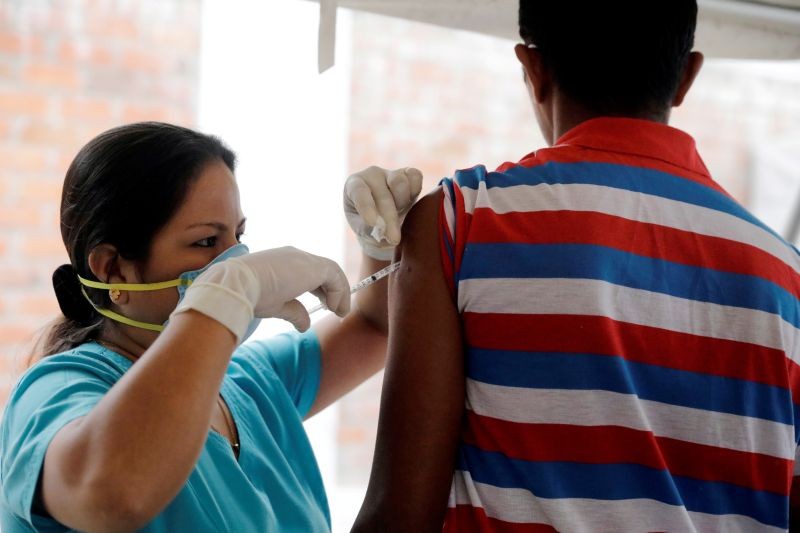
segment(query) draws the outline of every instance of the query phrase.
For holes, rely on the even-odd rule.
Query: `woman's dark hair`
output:
[[[167,222],[182,202],[190,186],[208,163],[220,159],[233,173],[237,157],[218,138],[174,125],[155,122],[144,122],[121,126],[107,131],[94,138],[79,151],[65,175],[60,211],[61,234],[71,263],[60,267],[53,273],[53,286],[63,315],[44,331],[31,360],[68,350],[97,337],[103,325],[103,319],[83,296],[77,275],[92,280],[97,280],[89,268],[88,260],[90,252],[101,243],[112,244],[122,257],[131,260],[147,259],[153,237]],[[86,288],[87,295],[100,307],[110,307],[108,291]]]
[[[519,0],[519,34],[525,42],[536,46],[559,88],[578,103],[595,112],[608,115],[655,117],[662,116],[668,110],[675,95],[693,45],[697,14],[697,0],[622,0],[587,2],[564,0]]]

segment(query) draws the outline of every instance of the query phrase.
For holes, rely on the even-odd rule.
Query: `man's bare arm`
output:
[[[452,478],[464,407],[464,378],[461,328],[458,314],[447,287],[440,260],[438,215],[442,199],[442,190],[437,190],[419,201],[404,222],[402,242],[398,253],[402,266],[390,279],[390,325],[388,361],[384,381],[374,461],[367,494],[353,531],[441,531]]]

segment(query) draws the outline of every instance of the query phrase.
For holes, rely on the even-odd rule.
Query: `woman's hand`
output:
[[[350,297],[348,280],[340,267],[331,260],[290,247],[284,247],[239,256],[213,265],[188,288],[184,298],[173,312],[173,316],[182,312],[193,309],[216,320],[233,332],[240,342],[253,318],[280,318],[291,322],[297,330],[304,331],[311,325],[307,311],[296,298],[306,292],[312,292],[331,310],[342,318],[348,314],[350,307]]]
[[[344,187],[344,209],[349,225],[357,236],[365,255],[383,261],[390,261],[401,237],[400,229],[404,218],[421,192],[423,178],[421,172],[414,168],[407,168],[392,170],[371,166],[348,177]]]

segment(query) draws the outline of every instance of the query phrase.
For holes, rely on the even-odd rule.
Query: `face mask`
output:
[[[98,289],[114,289],[130,291],[151,291],[162,290],[176,287],[179,295],[178,304],[183,299],[187,289],[194,281],[200,275],[213,265],[234,257],[238,257],[248,254],[249,250],[246,245],[239,243],[226,250],[201,269],[184,272],[176,279],[162,282],[142,284],[105,283],[88,280],[78,276],[80,283],[85,286]],[[168,321],[161,325],[137,321],[105,308],[97,306],[88,296],[83,288],[81,288],[82,293],[96,311],[103,316],[127,325],[158,332],[163,331]],[[261,318],[255,318],[249,325],[242,341],[248,338],[257,328],[260,323]]]

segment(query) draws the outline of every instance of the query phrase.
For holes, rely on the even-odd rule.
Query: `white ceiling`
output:
[[[766,59],[800,59],[800,0],[765,0],[760,2],[741,0],[699,0],[698,28],[696,35],[696,48],[710,57]],[[518,41],[517,20],[518,0],[322,0],[328,10],[334,3],[342,7],[464,30],[473,31]]]

